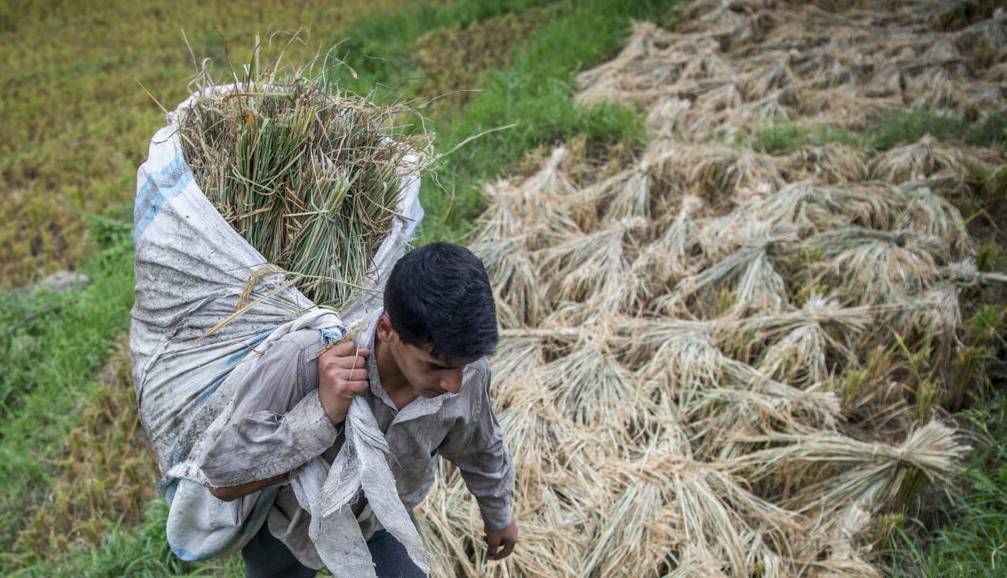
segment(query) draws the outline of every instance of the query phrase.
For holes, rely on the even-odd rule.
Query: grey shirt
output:
[[[499,530],[511,523],[511,493],[515,473],[490,401],[490,370],[485,358],[465,367],[460,392],[431,398],[419,397],[399,410],[383,388],[377,369],[376,354],[367,358],[369,389],[364,395],[391,449],[389,465],[396,479],[398,493],[407,509],[414,509],[424,498],[434,480],[438,453],[455,464],[478,503],[487,530]],[[313,358],[324,344],[320,333],[314,329],[294,332],[277,341],[263,356],[239,387],[235,409],[225,429],[212,441],[200,465],[212,485],[219,487],[238,485],[287,473],[320,454],[331,464],[343,442],[341,427],[335,426],[324,413],[318,394],[318,363]],[[286,542],[296,554],[308,544],[308,513],[299,507],[288,485],[281,489],[269,518],[270,531]],[[360,346],[373,350],[377,313],[355,339]],[[353,511],[366,517],[362,500]],[[297,556],[305,562],[314,561],[312,555]]]

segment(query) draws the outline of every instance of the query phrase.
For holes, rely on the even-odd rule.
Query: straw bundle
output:
[[[959,149],[931,138],[881,154],[840,145],[815,146],[776,156],[717,144],[718,139],[751,133],[764,117],[832,123],[856,129],[869,112],[926,100],[913,86],[927,86],[943,105],[989,112],[1003,100],[982,88],[1002,74],[995,64],[961,66],[963,59],[976,59],[976,37],[1002,55],[1003,16],[953,32],[927,26],[936,2],[875,3],[841,12],[774,0],[699,0],[687,8],[676,33],[639,23],[622,55],[581,75],[583,103],[610,98],[647,107],[656,137],[634,164],[606,172],[599,161],[572,167],[561,146],[529,178],[500,182],[487,189],[489,205],[477,237],[491,274],[501,282],[504,340],[493,362],[506,439],[517,464],[516,514],[525,540],[503,564],[487,564],[478,558],[476,514],[444,516],[444,504],[460,504],[465,491],[452,469],[443,470],[421,515],[430,515],[432,549],[464,557],[438,576],[732,576],[879,576],[873,558],[894,509],[915,504],[925,486],[950,484],[968,448],[966,439],[940,421],[939,399],[958,394],[952,379],[966,353],[959,296],[964,286],[1007,281],[1007,276],[978,271],[965,219],[943,195],[967,185],[973,167],[1004,163],[1002,152]]]
[[[684,141],[700,143],[713,134],[721,138],[750,132],[763,120],[794,120],[809,116],[818,122],[858,129],[873,112],[908,105],[985,113],[1002,109],[1004,94],[998,89],[998,63],[1004,62],[1007,19],[1001,11],[960,30],[932,29],[921,21],[945,4],[920,0],[892,6],[871,3],[841,12],[827,12],[811,3],[790,4],[774,0],[735,0],[719,3],[707,0],[693,3],[674,33],[646,22],[637,25],[629,46],[614,61],[580,75],[584,88],[578,98],[587,103],[613,100],[650,106],[652,124],[662,133]],[[964,14],[964,6],[951,11]]]
[[[400,191],[400,178],[412,147],[394,138],[390,120],[402,111],[396,107],[380,108],[363,99],[334,90],[324,81],[297,77],[289,83],[277,83],[274,77],[255,79],[249,75],[230,92],[216,91],[207,83],[178,120],[184,156],[204,194],[236,230],[271,263],[292,274],[297,287],[316,303],[339,308],[353,298],[393,220]]]

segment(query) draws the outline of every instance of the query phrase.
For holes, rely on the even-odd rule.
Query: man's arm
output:
[[[223,487],[212,487],[208,488],[211,494],[218,499],[229,502],[251,493],[258,491],[274,484],[288,480],[289,474],[283,474],[264,480],[252,482],[235,486]]]
[[[489,557],[495,560],[501,559],[510,554],[517,540],[517,527],[512,515],[511,496],[514,480],[514,471],[512,461],[505,445],[500,427],[491,405],[489,393],[490,374],[487,365],[481,369],[482,377],[481,382],[471,384],[480,387],[480,401],[475,408],[474,419],[458,432],[452,432],[441,446],[440,451],[443,456],[453,462],[459,469],[467,487],[477,500],[485,526]]]
[[[363,367],[368,351],[357,352],[353,343],[340,344],[319,357],[317,365],[305,359],[304,348],[293,342],[278,344],[267,353],[239,389],[239,400],[227,426],[219,437],[211,441],[200,465],[211,484],[210,493],[221,500],[231,500],[286,480],[290,471],[319,455],[335,443],[353,396],[367,390],[366,371],[354,367]],[[307,394],[290,407],[299,394],[306,390]]]

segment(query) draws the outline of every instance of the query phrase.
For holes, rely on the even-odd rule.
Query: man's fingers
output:
[[[360,348],[352,341],[345,341],[335,345],[321,354],[320,358],[325,359],[345,358],[347,357],[352,359],[355,355],[366,358],[369,354],[369,349],[365,348]]]
[[[364,394],[369,388],[369,382],[365,380],[356,380],[354,381],[346,381],[346,387],[349,392],[354,395]]]
[[[352,382],[359,381],[368,382],[368,371],[365,369],[358,368],[353,370],[341,369],[338,375],[343,381]]]
[[[322,357],[343,357],[353,355],[357,347],[355,343],[351,340],[347,340],[336,344],[322,354]]]
[[[336,367],[344,369],[353,369],[366,367],[366,356],[353,356],[352,354],[348,356],[335,356],[322,360],[325,367]]]
[[[483,537],[487,544],[487,557],[492,560],[498,560],[498,552],[501,548],[500,537],[495,535],[491,536],[487,535]]]
[[[346,394],[353,396],[361,394],[365,392],[369,389],[369,381],[365,379],[344,379],[341,377],[329,387],[333,387],[335,393]]]
[[[505,558],[511,554],[517,541],[507,539],[503,542],[501,550],[497,556],[497,560]]]

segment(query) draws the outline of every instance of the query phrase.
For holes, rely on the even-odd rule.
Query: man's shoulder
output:
[[[467,365],[464,370],[463,387],[463,391],[467,394],[462,396],[474,410],[478,410],[489,397],[490,389],[491,373],[490,364],[485,356],[476,361]]]
[[[325,342],[321,332],[315,329],[304,329],[291,332],[279,338],[274,346],[289,353],[298,352],[306,354],[305,357],[312,357],[324,347]]]
[[[491,373],[488,358],[485,356],[465,366],[464,371],[464,378],[465,382],[476,381],[488,387]]]

